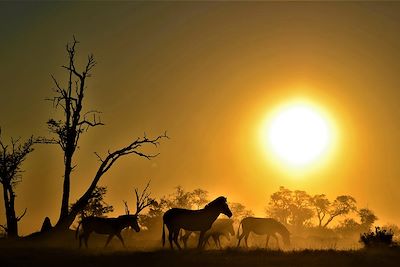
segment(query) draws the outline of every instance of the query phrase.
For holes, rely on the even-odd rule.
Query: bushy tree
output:
[[[314,213],[311,207],[311,196],[309,195],[304,191],[299,190],[295,190],[292,194],[292,199],[290,207],[291,214],[290,215],[290,223],[295,226],[297,227],[301,227],[312,218]]]
[[[0,130],[0,182],[3,188],[3,195],[6,217],[6,225],[0,225],[4,229],[7,234],[7,237],[12,238],[18,237],[18,223],[26,213],[26,209],[21,215],[17,216],[15,209],[15,200],[16,196],[15,189],[19,182],[21,182],[22,176],[22,165],[29,153],[33,152],[33,146],[35,141],[33,137],[31,137],[22,143],[19,139],[11,139],[10,144],[5,144],[1,138],[1,128]]]
[[[351,196],[347,195],[342,195],[340,196],[339,196],[333,201],[329,207],[328,212],[328,218],[324,224],[323,227],[327,227],[336,217],[346,215],[353,211],[357,210],[356,204],[356,200]]]
[[[373,211],[367,208],[363,208],[358,210],[358,214],[360,218],[362,230],[365,231],[370,231],[371,228],[374,223],[378,218]]]
[[[244,218],[252,216],[254,216],[254,214],[252,210],[246,208],[246,206],[240,203],[235,202],[231,202],[227,204],[232,212],[232,219],[235,221],[239,222]]]
[[[291,213],[292,195],[292,191],[282,186],[281,185],[278,192],[273,193],[270,197],[270,202],[269,200],[268,206],[266,210],[268,216],[272,217],[284,224],[288,224],[289,218]]]
[[[318,219],[318,226],[321,227],[324,219],[328,213],[329,212],[330,202],[326,196],[325,194],[317,194],[311,199],[311,203],[314,208],[316,214]]]
[[[268,216],[276,219],[282,223],[288,225],[292,225],[298,227],[304,226],[306,222],[310,220],[313,216],[313,212],[311,204],[311,196],[304,191],[298,190],[293,191],[281,186],[279,189],[279,191],[272,194],[266,210]]]
[[[140,215],[140,221],[141,225],[149,229],[156,227],[158,229],[161,222],[162,216],[166,210],[173,208],[197,209],[202,208],[205,204],[209,202],[208,195],[208,191],[200,188],[195,189],[192,191],[187,191],[181,186],[176,186],[174,192],[155,201],[149,206],[149,210],[147,214]]]
[[[80,212],[79,211],[78,219],[81,221],[83,218],[91,216],[102,217],[106,214],[112,212],[114,210],[113,206],[108,204],[104,201],[104,197],[107,192],[107,188],[104,186],[96,186],[95,190],[93,191],[92,196],[88,202],[88,203],[84,209]]]
[[[208,191],[205,190],[200,188],[196,188],[198,189],[193,190],[191,194],[192,194],[192,202],[195,208],[200,209],[204,207],[209,201],[208,195]]]

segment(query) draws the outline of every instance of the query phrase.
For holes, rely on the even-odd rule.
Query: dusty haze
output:
[[[66,63],[65,43],[75,35],[80,42],[78,57],[82,63],[88,53],[93,52],[98,63],[88,84],[86,108],[100,110],[105,126],[93,129],[83,136],[75,160],[77,166],[72,179],[71,202],[80,195],[91,180],[99,164],[93,152],[102,153],[125,144],[137,136],[161,134],[166,129],[171,138],[159,147],[160,156],[150,161],[132,156],[119,161],[99,183],[108,187],[107,202],[115,206],[115,215],[123,212],[123,200],[133,201],[133,186],[143,187],[151,177],[153,196],[160,196],[171,193],[174,186],[181,185],[188,190],[200,187],[209,191],[211,196],[226,195],[229,201],[242,202],[262,217],[270,194],[281,185],[294,189],[302,189],[312,194],[325,193],[332,199],[341,194],[352,194],[361,206],[367,206],[376,212],[381,222],[399,223],[400,217],[399,204],[400,167],[398,163],[400,115],[399,98],[400,3],[101,3],[20,3],[2,2],[0,6],[0,53],[2,60],[0,67],[1,92],[0,121],[4,136],[49,136],[45,123],[55,112],[51,104],[43,100],[52,95],[51,73],[61,80],[65,78],[60,66]],[[334,154],[322,166],[298,175],[286,172],[263,149],[259,139],[259,131],[264,118],[277,106],[297,96],[308,98],[328,112],[338,129],[339,141]],[[39,144],[24,165],[23,181],[17,188],[17,211],[29,208],[20,226],[22,235],[38,229],[44,217],[49,215],[54,223],[59,216],[62,182],[62,155],[58,147]],[[0,203],[0,223],[4,222],[4,204]]]

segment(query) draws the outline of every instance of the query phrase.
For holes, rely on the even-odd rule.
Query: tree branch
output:
[[[26,215],[27,209],[26,207],[24,211],[19,217],[18,215],[16,219],[18,220],[16,221],[19,221]]]

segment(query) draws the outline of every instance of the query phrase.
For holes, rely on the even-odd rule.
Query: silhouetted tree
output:
[[[370,231],[372,226],[374,223],[378,218],[373,211],[367,208],[363,208],[358,210],[358,214],[360,218],[362,230],[365,231]]]
[[[311,196],[309,195],[304,191],[298,190],[296,190],[292,192],[292,198],[290,206],[290,216],[289,223],[297,227],[302,227],[308,221],[312,218],[314,214],[312,209],[311,202]]]
[[[200,188],[198,188],[192,191],[192,202],[194,206],[198,209],[202,208],[203,206],[209,202],[208,195],[208,191],[204,190]]]
[[[77,40],[74,38],[72,44],[67,44],[66,48],[68,57],[68,64],[62,67],[67,71],[68,79],[65,86],[61,84],[52,76],[55,86],[55,95],[51,100],[56,108],[60,108],[63,112],[63,119],[50,119],[47,123],[49,130],[56,136],[53,138],[42,138],[41,143],[58,144],[64,153],[64,164],[63,189],[59,220],[55,226],[59,229],[67,229],[72,223],[79,212],[83,210],[90,200],[98,182],[101,178],[121,156],[133,154],[149,159],[158,155],[147,154],[138,150],[147,144],[158,145],[159,140],[167,136],[164,134],[154,138],[138,138],[126,146],[112,152],[109,151],[106,157],[102,157],[96,153],[101,163],[90,185],[86,191],[69,210],[70,183],[71,173],[74,167],[73,158],[77,148],[81,134],[90,128],[104,124],[98,118],[98,112],[93,110],[85,112],[83,111],[85,91],[87,87],[87,78],[91,77],[91,72],[96,63],[92,54],[88,56],[86,64],[80,72],[76,66],[75,60]]]
[[[321,227],[324,219],[328,213],[330,205],[330,201],[328,199],[325,194],[318,194],[320,195],[315,195],[311,200],[311,202],[314,208],[317,215],[318,221],[318,226]]]
[[[351,212],[352,211],[356,211],[356,201],[352,196],[346,195],[341,195],[336,198],[332,203],[329,208],[328,213],[329,216],[327,220],[323,226],[323,227],[327,228],[328,224],[332,222],[332,220],[339,216],[345,215]]]
[[[311,201],[312,197],[304,191],[298,190],[292,191],[282,186],[279,189],[279,191],[272,194],[267,208],[267,215],[276,219],[282,223],[287,225],[289,224],[297,227],[304,226],[304,224],[312,218],[313,214],[312,206]]]
[[[335,231],[336,231],[346,236],[359,235],[361,230],[361,225],[353,218],[345,218],[343,221],[339,222],[337,226],[335,227]]]
[[[171,194],[167,197],[164,197],[163,200],[166,209],[173,208],[181,208],[192,209],[194,203],[193,200],[193,196],[192,192],[187,191],[186,192],[182,186],[179,186],[175,187],[175,192]]]
[[[164,213],[164,205],[158,201],[153,201],[151,205],[149,207],[149,211],[145,214],[140,214],[139,217],[139,222],[141,226],[146,228],[149,229],[157,229],[161,228],[156,226],[161,226],[162,221],[162,217]]]
[[[8,145],[1,140],[1,128],[0,130],[0,182],[3,188],[3,194],[6,216],[6,225],[1,225],[7,234],[7,237],[12,238],[18,237],[18,223],[26,213],[26,208],[21,215],[17,216],[15,210],[15,200],[16,196],[15,192],[15,188],[22,178],[22,164],[26,159],[28,154],[33,151],[34,138],[32,137],[21,143],[19,139],[11,139],[11,143]]]
[[[140,215],[140,224],[145,227],[149,229],[154,228],[159,229],[158,225],[162,222],[162,217],[165,211],[171,208],[199,209],[209,202],[208,197],[208,191],[200,188],[195,189],[192,191],[187,191],[181,186],[176,186],[174,192],[166,196],[161,197],[158,201],[154,200],[154,202],[149,206],[149,210],[147,214]]]
[[[270,200],[266,211],[268,215],[276,219],[282,223],[284,224],[288,224],[288,220],[291,213],[290,206],[291,208],[292,200],[292,191],[282,186],[280,186],[279,191],[274,193],[270,196]]]
[[[243,218],[247,217],[254,216],[254,214],[252,210],[246,208],[243,204],[235,202],[231,202],[227,204],[232,212],[232,219],[235,221],[240,222]]]
[[[85,217],[92,216],[101,217],[108,213],[113,212],[114,209],[112,205],[107,204],[104,200],[104,197],[107,192],[107,188],[104,186],[96,186],[88,203],[83,210],[79,212],[78,216],[78,220],[80,221]],[[74,204],[70,205],[73,206]]]

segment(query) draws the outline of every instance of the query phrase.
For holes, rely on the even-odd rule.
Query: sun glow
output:
[[[333,132],[328,122],[327,118],[324,117],[322,112],[312,105],[304,102],[296,102],[284,106],[277,110],[267,121],[262,132],[262,137],[264,144],[267,148],[269,156],[273,154],[282,162],[288,166],[297,168],[311,165],[326,155],[332,143],[333,136]]]

